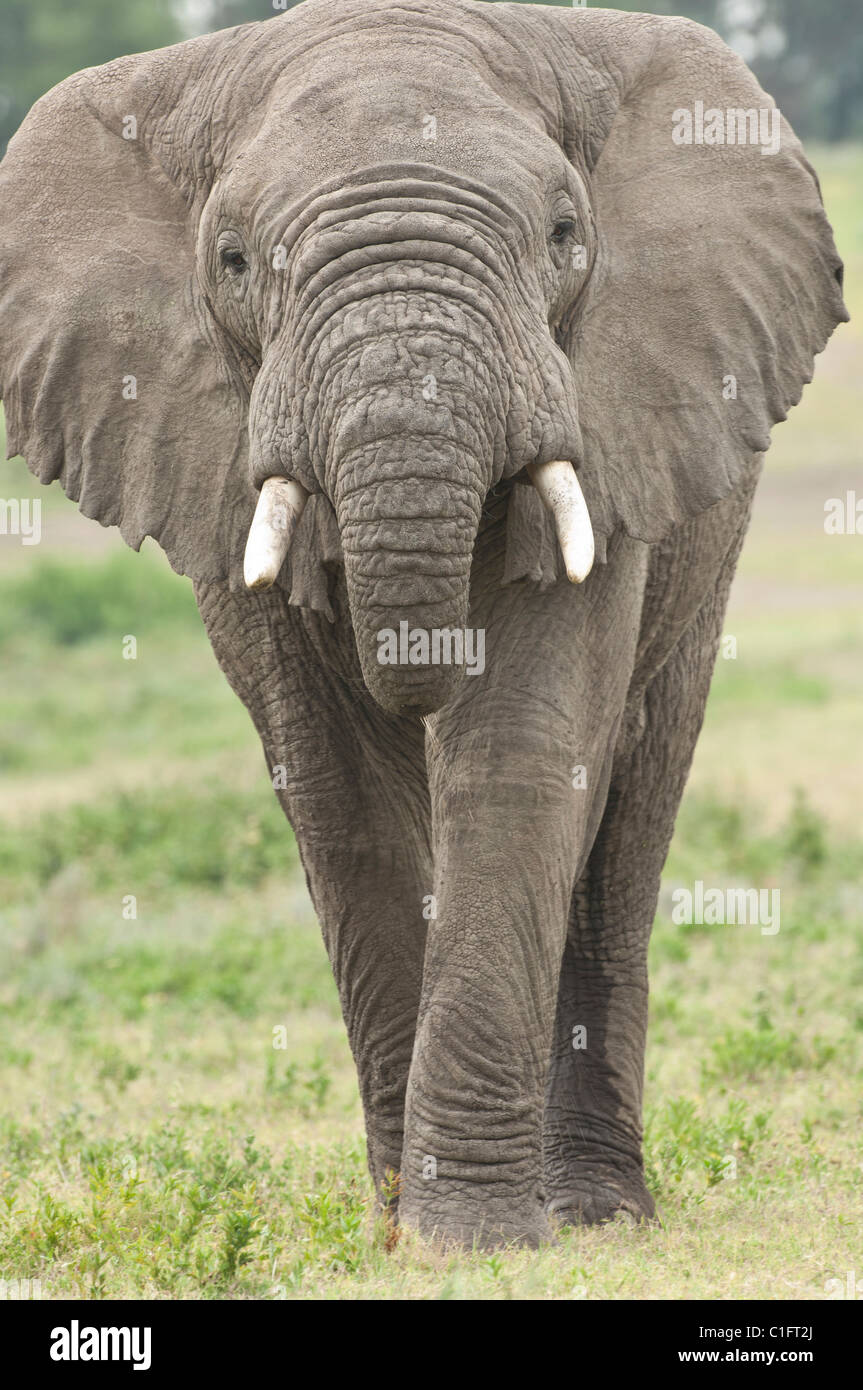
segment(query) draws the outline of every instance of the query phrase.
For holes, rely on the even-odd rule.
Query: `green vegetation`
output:
[[[166,625],[183,625],[187,631],[196,623],[197,615],[190,584],[176,584],[164,568],[147,555],[131,570],[123,554],[113,555],[98,566],[82,567],[46,560],[34,565],[6,586],[7,605],[0,617],[0,640],[32,636],[58,646],[71,646],[103,636],[122,633],[124,621],[134,612],[136,620],[136,636],[155,633],[163,636]]]
[[[859,899],[861,846],[836,842],[802,804],[777,835],[757,834],[757,818],[695,798],[688,803],[669,869],[669,886],[696,869],[716,881],[758,879],[767,862],[789,900],[778,936],[764,939],[755,926],[677,928],[661,905],[655,932],[646,1137],[647,1175],[662,1212],[663,1229],[565,1231],[558,1246],[539,1255],[446,1256],[407,1238],[394,1248],[370,1201],[354,1075],[318,930],[298,884],[279,870],[196,890],[197,857],[177,858],[177,825],[168,819],[150,828],[152,854],[108,870],[85,847],[37,899],[21,901],[6,919],[0,962],[4,1016],[2,1063],[9,1082],[0,1133],[0,1265],[9,1277],[40,1278],[46,1297],[553,1297],[823,1296],[825,1281],[853,1266],[860,1197],[863,1014],[850,1003],[863,979],[863,915]],[[131,880],[138,895],[137,918],[124,920],[120,901]],[[226,800],[218,812],[228,831],[232,818]]]

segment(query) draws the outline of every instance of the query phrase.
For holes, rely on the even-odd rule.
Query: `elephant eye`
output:
[[[238,250],[224,249],[220,253],[220,257],[223,264],[235,273],[239,273],[247,268],[248,263],[242,253]]]
[[[554,225],[551,234],[552,243],[559,244],[563,243],[566,239],[575,229],[575,223],[573,219],[566,218],[558,220]]]

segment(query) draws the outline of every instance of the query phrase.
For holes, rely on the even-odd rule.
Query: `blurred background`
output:
[[[186,581],[172,574],[152,542],[136,557],[113,532],[83,519],[55,486],[41,489],[18,459],[0,463],[0,498],[42,498],[42,543],[0,534],[0,1044],[6,1099],[0,1122],[0,1272],[43,1280],[46,1291],[101,1296],[507,1296],[568,1297],[574,1271],[591,1296],[823,1298],[825,1281],[852,1268],[861,1212],[861,1043],[863,1039],[863,791],[863,535],[825,533],[825,506],[852,493],[862,501],[861,418],[863,219],[863,33],[858,0],[660,0],[617,8],[684,14],[716,27],[752,66],[808,147],[844,259],[851,324],[838,329],[790,421],[777,428],[733,595],[701,743],[670,856],[652,951],[652,1010],[647,1086],[649,1176],[665,1215],[661,1268],[620,1233],[581,1233],[556,1261],[504,1276],[467,1257],[445,1268],[386,1256],[368,1221],[361,1114],[334,989],[287,825],[278,810],[249,719],[218,671]],[[77,69],[274,13],[265,0],[0,0],[0,150],[39,94]],[[782,930],[672,926],[669,894],[696,881],[782,888]],[[135,660],[122,656],[129,635],[138,641]]]

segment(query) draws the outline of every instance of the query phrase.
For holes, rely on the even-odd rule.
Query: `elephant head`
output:
[[[707,29],[645,16],[456,0],[309,0],[286,15],[78,73],[36,103],[0,167],[0,380],[12,446],[45,483],[57,478],[88,516],[118,527],[133,548],[154,536],[176,570],[200,582],[283,586],[298,604],[332,616],[326,566],[340,560],[364,679],[385,708],[426,714],[446,702],[462,672],[453,667],[380,666],[375,634],[404,620],[425,630],[466,625],[473,548],[490,490],[510,490],[503,582],[555,580],[560,546],[569,578],[582,581],[617,527],[649,543],[725,496],[810,378],[813,358],[843,316],[840,268],[814,176],[787,124],[774,153],[753,142],[674,141],[674,114],[717,102],[742,114],[773,107],[744,65]]]

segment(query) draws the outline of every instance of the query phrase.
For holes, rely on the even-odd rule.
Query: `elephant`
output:
[[[292,828],[334,973],[364,1108],[370,1178],[389,1219],[421,1237],[476,1248],[545,1243],[565,1224],[656,1220],[641,1153],[648,943],[664,863],[705,708],[729,591],[771,429],[799,399],[835,326],[845,320],[841,267],[814,173],[792,131],[744,63],[712,31],[688,20],[605,10],[463,0],[307,0],[286,13],[74,74],[35,103],[0,165],[0,381],[12,451],[137,550],[149,535],[191,584],[219,666],[252,717],[278,797]]]

